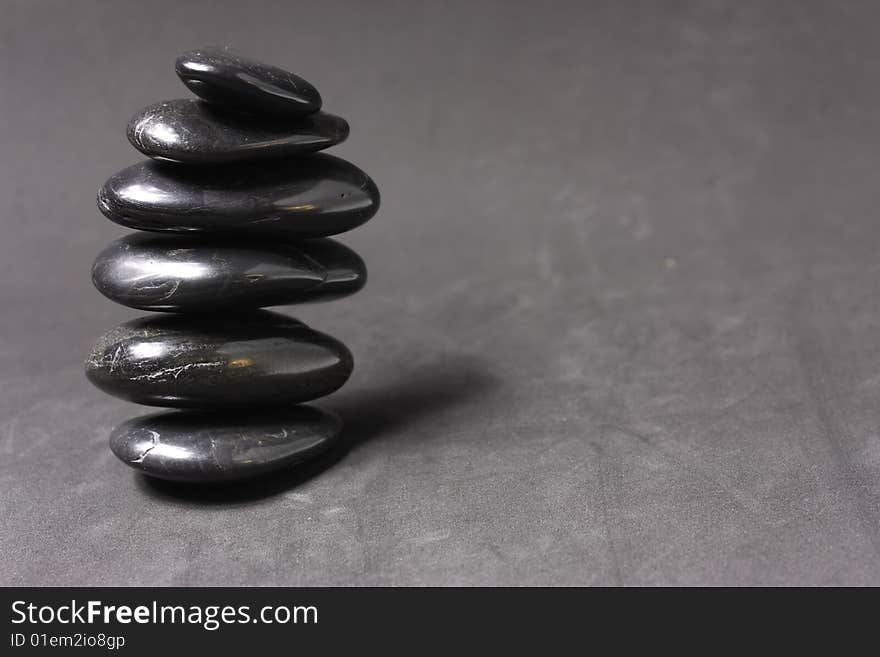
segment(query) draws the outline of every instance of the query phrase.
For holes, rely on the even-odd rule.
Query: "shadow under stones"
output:
[[[453,407],[483,396],[499,385],[499,380],[490,374],[485,364],[475,358],[454,357],[420,367],[409,375],[400,374],[392,383],[365,390],[338,392],[320,405],[337,412],[345,422],[341,438],[329,449],[313,459],[258,479],[230,483],[198,484],[172,481],[136,474],[137,484],[144,493],[157,500],[224,505],[247,504],[275,496],[297,487],[318,476],[341,461],[353,447],[390,435]]]

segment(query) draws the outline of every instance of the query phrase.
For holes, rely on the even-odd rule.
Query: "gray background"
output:
[[[866,2],[349,3],[327,2],[58,2],[1,0],[0,30],[0,584],[880,584],[880,293],[879,4]],[[340,411],[348,422],[345,447],[304,470],[252,486],[210,493],[152,484],[116,461],[105,444],[112,425],[145,410],[103,395],[84,381],[82,359],[96,335],[137,313],[113,306],[90,287],[89,266],[101,247],[124,231],[98,215],[93,194],[107,176],[140,158],[123,137],[129,115],[152,101],[188,95],[172,71],[176,52],[201,45],[226,44],[301,73],[321,89],[328,109],[350,118],[353,136],[335,152],[368,170],[383,191],[383,207],[374,221],[342,238],[366,258],[372,278],[363,294],[334,303],[286,310],[349,343],[358,365],[346,388],[321,402]]]

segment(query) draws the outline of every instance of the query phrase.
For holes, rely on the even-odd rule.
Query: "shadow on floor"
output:
[[[248,482],[215,485],[189,484],[158,479],[139,474],[135,475],[139,488],[146,494],[158,500],[224,505],[247,504],[277,495],[299,486],[339,463],[353,447],[386,437],[401,439],[401,431],[456,406],[471,403],[489,393],[499,383],[479,360],[462,357],[452,357],[430,365],[425,365],[409,375],[403,372],[390,384],[360,391],[342,391],[318,404],[337,412],[345,423],[342,437],[336,445],[315,459],[285,471]]]

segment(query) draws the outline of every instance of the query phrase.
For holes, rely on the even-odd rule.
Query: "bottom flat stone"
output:
[[[175,411],[140,416],[121,423],[111,431],[110,446],[114,454],[127,465],[149,476],[176,481],[199,483],[227,482],[248,479],[276,471],[313,458],[333,445],[341,434],[342,420],[334,414],[311,406],[296,406],[284,411],[224,414],[189,411]]]

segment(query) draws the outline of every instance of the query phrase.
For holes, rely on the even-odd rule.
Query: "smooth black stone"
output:
[[[127,128],[128,139],[135,148],[151,158],[172,162],[194,164],[218,164],[248,160],[295,156],[322,150],[346,140],[350,126],[340,117],[322,112],[283,122],[225,111],[199,100],[179,99],[160,102],[142,109],[130,121]]]
[[[113,301],[134,308],[156,311],[183,312],[215,311],[222,309],[255,309],[261,307],[337,298],[358,291],[366,282],[366,268],[360,256],[341,244],[330,239],[311,240],[294,244],[271,242],[235,241],[192,237],[135,233],[115,241],[99,254],[92,269],[92,280],[98,290]]]
[[[183,408],[218,408],[289,405],[307,401],[329,394],[343,385],[353,369],[352,355],[342,343],[286,316],[264,311],[235,315],[169,315],[145,317],[122,324],[99,338],[86,361],[86,375],[91,382],[107,393],[136,403]]]
[[[147,475],[168,480],[198,483],[217,483],[247,479],[290,467],[316,456],[337,442],[343,423],[335,414],[308,406],[295,406],[289,410],[231,415],[190,411],[174,411],[135,417],[113,428],[110,437],[110,447],[114,454],[127,465]]]
[[[275,66],[267,65],[246,57],[228,48],[209,47],[183,53],[177,58],[175,68],[178,76],[191,91],[206,101],[240,111],[279,116],[304,116],[320,110],[323,101],[315,86],[300,77]]]
[[[97,200],[100,211],[116,223],[139,230],[185,233],[206,232],[301,239],[327,236],[341,233],[361,225],[375,214],[380,204],[379,192],[372,180],[361,170],[344,160],[321,154],[290,161],[218,167],[208,170],[196,167],[175,167],[148,160],[124,169],[108,179],[99,191]]]

